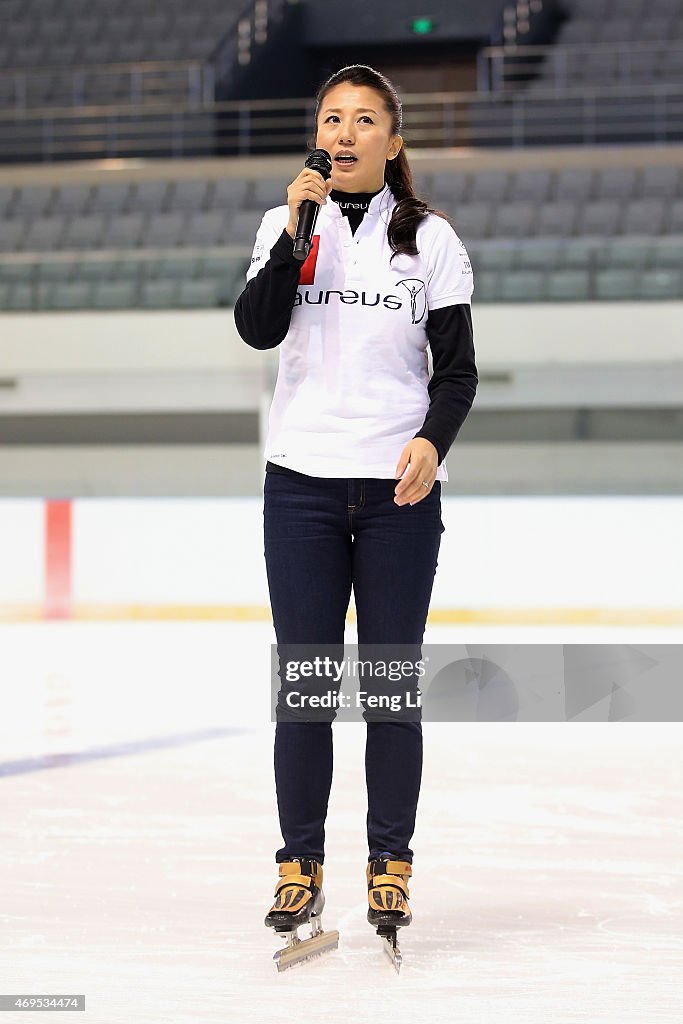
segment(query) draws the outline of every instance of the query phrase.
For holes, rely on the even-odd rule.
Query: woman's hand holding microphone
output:
[[[296,178],[287,188],[287,202],[289,209],[289,221],[286,227],[287,234],[294,240],[300,207],[303,200],[311,200],[322,206],[325,203],[332,187],[332,178],[325,180],[319,172],[310,168],[304,168]]]

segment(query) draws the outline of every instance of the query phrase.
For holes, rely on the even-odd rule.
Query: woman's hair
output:
[[[420,222],[429,212],[448,219],[442,212],[432,208],[415,194],[410,166],[403,145],[395,159],[386,161],[384,178],[397,201],[388,227],[388,240],[394,255],[400,254],[417,255],[416,232]],[[402,106],[394,86],[384,75],[369,66],[356,64],[344,67],[329,77],[321,86],[316,95],[315,123],[317,132],[318,113],[326,94],[334,87],[345,82],[360,86],[367,86],[377,91],[382,97],[386,110],[391,116],[391,134],[399,134],[402,126]],[[314,148],[314,140],[309,145]]]

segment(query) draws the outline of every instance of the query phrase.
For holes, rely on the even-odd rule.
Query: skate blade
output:
[[[397,941],[396,933],[384,934],[378,932],[385,952],[393,964],[398,974],[400,970],[402,963],[402,956]]]
[[[273,958],[276,963],[278,971],[283,971],[297,963],[311,958],[338,947],[339,935],[338,930],[324,931],[320,928],[316,933],[305,939],[299,939],[295,930],[291,935],[287,946],[274,954]]]

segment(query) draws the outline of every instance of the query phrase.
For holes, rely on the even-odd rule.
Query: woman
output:
[[[235,321],[243,341],[261,351],[281,345],[278,377],[270,412],[264,497],[265,558],[275,632],[279,645],[343,644],[345,619],[353,585],[359,644],[422,644],[442,532],[441,481],[448,480],[444,459],[471,407],[478,384],[470,307],[473,283],[467,252],[445,217],[416,197],[401,135],[401,106],[392,83],[372,68],[355,64],[333,74],[318,91],[312,147],[328,150],[334,167],[327,183],[319,172],[305,167],[287,189],[287,204],[266,212],[259,229],[245,288],[235,305]],[[275,853],[280,875],[266,925],[287,932],[321,913],[324,828],[332,777],[332,722],[298,721],[294,715],[276,723],[274,761],[278,807],[284,846]],[[422,734],[420,721],[366,721],[368,920],[380,930],[409,924],[408,885],[413,855],[409,845],[414,829],[422,766]],[[306,199],[321,204],[311,250],[304,265],[292,257],[299,207]],[[432,351],[433,375],[428,377],[427,343]]]

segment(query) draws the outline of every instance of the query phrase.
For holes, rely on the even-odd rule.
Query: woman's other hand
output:
[[[436,477],[438,465],[438,452],[434,445],[425,438],[413,438],[404,448],[398,463],[394,476],[395,478],[402,477],[396,488],[394,501],[399,505],[408,504],[413,505],[426,497],[430,492]],[[402,476],[409,463],[410,465],[408,472]],[[428,484],[428,488],[423,485],[423,480]]]

